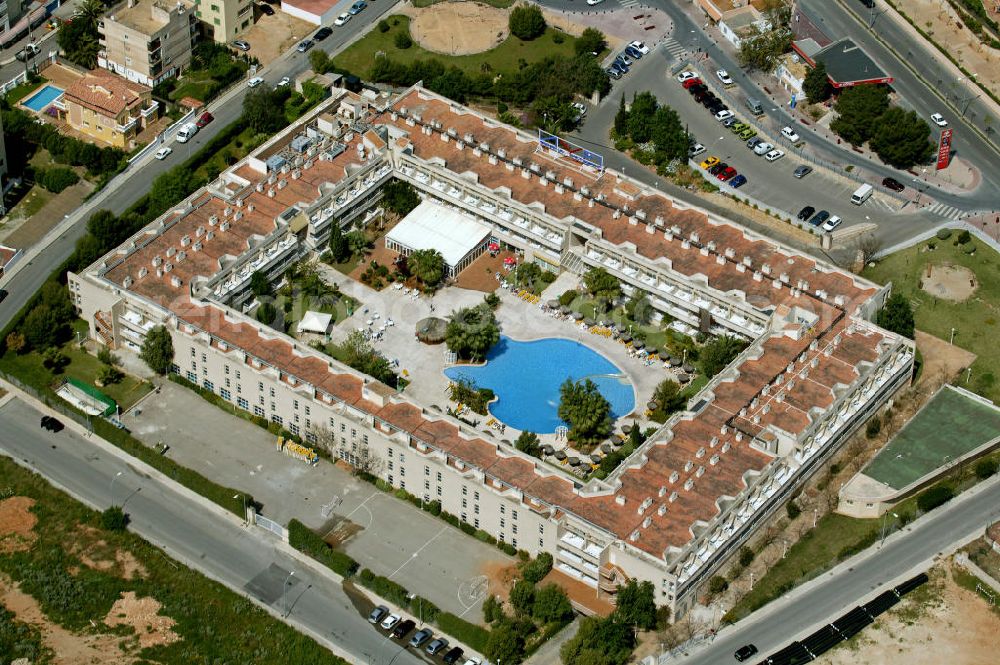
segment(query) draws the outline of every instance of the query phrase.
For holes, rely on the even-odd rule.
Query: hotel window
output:
[[[263,408],[260,407],[255,405],[253,409],[255,415],[259,417],[264,417],[264,412]]]
[[[332,430],[335,426],[335,421],[333,417],[330,417],[329,420],[329,426]]]
[[[229,376],[231,367],[227,364],[224,369],[225,374]]]
[[[478,518],[474,518],[474,527],[478,529],[480,525],[479,519]]]
[[[272,422],[282,425],[283,423],[283,418],[280,416],[276,414],[272,414],[271,417]]]
[[[467,517],[467,513],[463,512],[462,514],[461,512],[461,521],[466,523],[468,522]]]
[[[270,402],[270,409],[271,411],[275,411],[276,409],[276,405],[274,401]]]
[[[196,351],[194,347],[193,346],[190,350],[190,355],[193,359],[194,358],[196,357]]]
[[[191,362],[191,370],[195,372],[197,371],[197,362],[193,360]]]
[[[394,462],[390,460],[389,462],[388,460],[387,466],[389,471],[393,471],[394,469]]]
[[[208,390],[214,393],[214,386],[213,382],[212,382],[207,379],[203,381],[203,387]]]
[[[229,390],[223,389],[219,392],[222,397],[222,398],[228,401],[231,401],[231,394]]]
[[[245,410],[249,410],[249,406],[248,402],[245,398],[241,397],[237,397],[237,403],[239,407]]]
[[[305,408],[305,415],[308,416],[310,415],[310,409],[309,405],[306,405]]]
[[[506,514],[505,513],[505,505],[501,504],[499,513],[502,515]]]
[[[462,508],[467,508],[467,499],[465,498],[463,498],[461,502]]]
[[[297,414],[294,414],[294,422],[297,423],[299,422],[299,414],[295,413]]]
[[[512,538],[511,545],[516,548],[517,546],[517,540],[516,538]],[[516,531],[515,532],[516,534]]]
[[[273,398],[275,397],[275,391],[274,387],[270,387],[269,394],[270,392],[270,397]]]
[[[479,508],[479,504],[475,504],[474,507],[474,513],[478,515],[480,511]]]
[[[387,455],[391,460],[394,456],[394,450],[391,448],[390,447],[387,451]]]
[[[425,480],[424,483],[424,489],[429,491],[430,487],[430,482],[427,480]]]
[[[430,471],[429,466],[426,466],[425,464],[424,468],[425,476],[430,476]]]
[[[241,378],[241,374],[239,370],[237,370],[235,375],[237,380],[239,381]]]
[[[512,516],[514,520],[517,520],[518,518],[518,514],[516,510],[513,510],[512,512]]]
[[[500,523],[499,521],[500,527],[501,529],[505,528],[505,518],[500,518]]]
[[[539,532],[540,534],[544,534],[544,524],[540,524],[539,527]]]
[[[436,493],[438,497],[441,497],[442,495],[442,488],[439,484],[436,488]]]
[[[468,492],[468,487],[463,485],[462,490],[462,494],[463,496],[467,496]]]
[[[390,485],[394,484],[394,479],[392,474],[389,474],[388,477],[388,482]]]
[[[231,387],[230,381],[229,377],[225,378],[225,385],[227,388]]]
[[[543,539],[539,539],[538,543],[540,548],[545,546],[544,545]]]
[[[187,374],[187,378],[190,382],[195,383],[197,383],[197,377],[196,373],[192,371],[188,371]]]
[[[400,477],[405,476],[405,467],[400,466]]]
[[[293,408],[294,410],[298,410],[299,408],[299,402],[296,398],[294,401],[293,399]]]
[[[439,484],[442,480],[442,474],[439,470],[436,474],[436,479]]]
[[[264,388],[264,387],[262,382],[258,382],[258,391],[263,392]]]
[[[291,431],[293,435],[299,436],[300,432],[300,429],[298,425],[294,424],[290,425],[290,431]]]
[[[262,407],[265,403],[265,399],[263,396],[259,396],[258,401],[259,399],[259,403]]]
[[[475,491],[474,494],[474,500],[478,502],[480,498],[480,495],[478,491]]]
[[[203,363],[207,362],[207,355],[204,353],[202,353],[201,356],[201,362]]]
[[[512,526],[512,530],[513,534],[517,534],[517,524],[513,524]]]
[[[365,433],[362,437],[362,438],[364,445],[368,445],[368,435],[366,434]]]

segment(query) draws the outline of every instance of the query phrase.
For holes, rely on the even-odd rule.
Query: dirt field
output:
[[[0,501],[0,553],[5,554],[29,550],[37,537],[34,531],[38,519],[30,510],[35,503],[34,499],[16,496]]]
[[[121,598],[114,603],[104,621],[106,625],[111,626],[124,625],[132,627],[138,639],[138,645],[140,649],[173,643],[181,638],[172,629],[176,621],[170,617],[159,615],[160,603],[151,597],[137,598],[135,592],[124,592]]]
[[[410,29],[412,38],[425,49],[443,54],[462,55],[478,53],[491,49],[503,42],[509,34],[508,21],[509,10],[496,8],[473,2],[444,2],[424,8],[406,7],[402,13],[411,17]]]
[[[312,33],[317,27],[313,25],[279,10],[275,16],[263,16],[246,32],[239,36],[250,43],[251,47],[249,54],[257,58],[264,67],[268,65],[291,46]]]
[[[56,665],[106,665],[112,663],[119,665],[128,665],[136,661],[135,657],[123,653],[118,644],[123,640],[119,635],[78,635],[48,621],[35,599],[31,596],[20,591],[19,587],[4,576],[0,576],[0,603],[13,613],[18,621],[35,626],[40,630],[44,646],[52,650],[54,657],[52,662]]]
[[[883,665],[989,665],[997,662],[996,637],[1000,628],[1000,617],[992,612],[984,599],[956,585],[948,571],[937,569],[937,575],[932,577],[932,582],[937,588],[928,594],[916,593],[918,597],[932,596],[932,601],[921,606],[907,598],[864,631],[852,642],[830,651],[815,661],[818,665],[856,665],[860,663],[876,663]]]
[[[961,302],[969,298],[979,286],[974,273],[967,268],[961,266],[928,264],[927,269],[921,280],[921,289],[934,296],[956,302]]]
[[[963,369],[970,366],[975,359],[976,355],[929,334],[916,330],[915,335],[917,346],[921,353],[924,364],[921,375],[920,382],[942,383],[950,379]]]
[[[947,46],[950,53],[967,71],[976,73],[978,81],[994,92],[1000,91],[1000,52],[985,45],[963,25],[950,5],[940,0],[896,0],[895,4],[903,7],[903,11],[912,19],[916,25],[926,32],[940,45]],[[970,88],[965,83],[951,82],[943,82],[941,90],[942,94],[966,97]],[[986,0],[985,4],[988,8],[995,4],[992,0]]]
[[[75,556],[86,566],[93,569],[114,574],[126,580],[131,580],[137,577],[141,578],[147,576],[148,572],[145,568],[130,552],[111,548],[100,537],[100,531],[92,527],[79,525],[71,545],[66,549]]]
[[[508,599],[510,590],[517,578],[519,577],[516,564],[505,564],[495,561],[487,564],[480,570],[481,574],[487,577],[488,581],[488,586],[490,594],[497,596],[502,602]]]

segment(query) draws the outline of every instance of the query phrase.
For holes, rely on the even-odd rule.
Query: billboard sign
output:
[[[937,162],[936,169],[941,170],[947,168],[950,162],[950,156],[952,141],[952,128],[941,130],[939,141]]]

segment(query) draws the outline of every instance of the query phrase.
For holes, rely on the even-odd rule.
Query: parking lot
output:
[[[162,440],[171,446],[166,455],[218,483],[245,490],[264,505],[260,513],[285,525],[293,517],[312,527],[344,541],[343,549],[364,567],[390,578],[445,610],[473,621],[481,621],[481,603],[489,591],[487,572],[510,564],[513,560],[494,547],[481,542],[442,521],[353,477],[350,472],[323,460],[314,468],[276,451],[272,435],[243,419],[228,415],[185,388],[168,381],[162,383],[160,394],[139,404],[140,415],[130,412],[122,417],[135,436],[151,446]]]
[[[746,146],[746,142],[715,119],[707,109],[695,101],[669,69],[678,63],[666,56],[663,48],[657,48],[634,64],[621,80],[614,81],[612,92],[589,115],[581,134],[593,140],[600,134],[606,135],[622,95],[628,102],[635,93],[647,90],[653,93],[661,104],[668,104],[676,110],[695,139],[706,147],[706,151],[695,159],[699,163],[709,156],[715,156],[746,177],[748,181],[735,192],[759,200],[794,217],[804,206],[811,205],[818,211],[826,210],[845,219],[842,228],[861,223],[873,223],[890,216],[898,215],[903,203],[878,192],[861,207],[850,204],[850,197],[860,183],[846,177],[835,175],[796,155],[793,150],[783,145],[777,145],[787,154],[773,162],[768,162]],[[694,69],[699,76],[726,104],[741,122],[749,122],[753,117],[744,107],[741,93],[732,93],[733,99],[728,99],[712,68]],[[752,124],[767,130],[758,132],[761,139],[776,144],[774,137],[780,128],[768,126],[767,113],[774,108],[764,103],[764,116]],[[812,166],[814,170],[802,179],[794,178],[793,171],[802,164]]]

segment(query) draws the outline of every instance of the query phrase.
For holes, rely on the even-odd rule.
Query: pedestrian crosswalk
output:
[[[953,220],[957,220],[961,218],[965,215],[966,212],[951,206],[938,202],[927,208],[927,211],[938,216]]]
[[[620,5],[625,8],[632,8],[640,5],[640,0],[619,0]]]
[[[680,59],[687,53],[687,49],[674,39],[671,36],[663,40],[663,49],[675,59]]]

